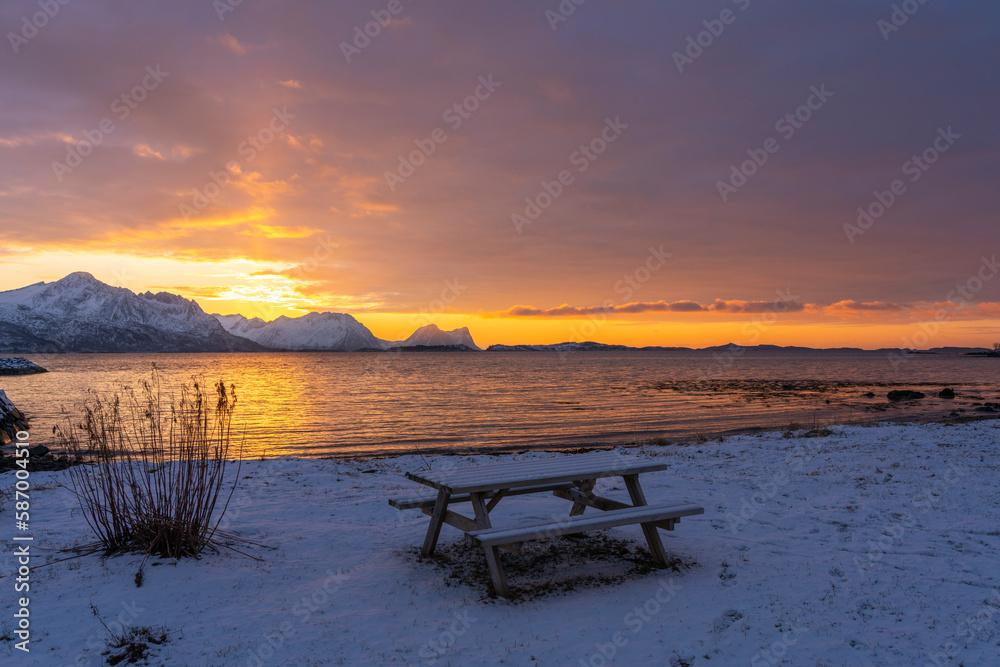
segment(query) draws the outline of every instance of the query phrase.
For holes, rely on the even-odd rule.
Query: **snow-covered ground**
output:
[[[31,653],[23,654],[7,640],[0,648],[5,665],[100,665],[106,632],[89,608],[92,603],[110,626],[164,626],[171,639],[151,651],[151,665],[493,664],[526,665],[974,665],[997,664],[1000,653],[1000,422],[978,422],[961,425],[896,425],[833,427],[830,436],[785,438],[775,433],[687,445],[623,450],[623,454],[668,462],[671,469],[642,476],[648,500],[688,499],[705,506],[705,515],[684,519],[673,533],[662,533],[668,552],[682,564],[677,569],[627,574],[617,558],[560,564],[550,578],[571,583],[550,593],[527,586],[523,570],[509,569],[512,584],[524,593],[519,602],[487,597],[485,584],[448,578],[456,569],[416,557],[428,519],[417,510],[400,512],[387,505],[387,498],[419,490],[402,476],[406,470],[491,461],[494,457],[409,457],[359,462],[284,459],[244,462],[227,528],[268,546],[250,548],[262,561],[226,552],[196,561],[154,562],[146,566],[144,586],[133,583],[141,556],[75,559],[31,572]],[[59,472],[32,474],[33,565],[60,557],[52,550],[91,539]],[[495,525],[517,514],[549,515],[569,509],[565,500],[524,496],[504,499],[494,512]],[[5,553],[0,635],[14,637],[14,558]],[[445,525],[439,550],[469,566],[480,563],[482,553],[461,543],[461,533]],[[0,524],[8,552],[14,532],[13,474],[6,474]],[[584,553],[601,538],[555,540],[555,553]],[[602,480],[597,492],[627,499],[621,481]],[[606,533],[642,545],[639,527],[624,527]],[[529,452],[512,458],[525,459],[560,455]],[[602,572],[615,581],[595,584]]]

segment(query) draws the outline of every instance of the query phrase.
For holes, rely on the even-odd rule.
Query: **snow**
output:
[[[381,349],[384,345],[365,326],[348,314],[324,312],[320,313],[309,313],[300,317],[292,318],[281,316],[275,320],[266,322],[259,318],[249,320],[241,315],[214,315],[229,333],[251,340],[270,349],[299,351],[316,350],[355,351],[361,349]]]
[[[54,283],[41,283],[23,288],[0,293],[0,322],[21,327],[20,333],[36,337],[65,351],[166,351],[174,348],[186,350],[197,348],[205,350],[257,348],[245,341],[227,334],[216,319],[204,313],[196,302],[165,292],[136,294],[125,288],[108,285],[83,272],[75,272]]]
[[[0,305],[6,305],[23,303],[30,299],[40,292],[44,290],[47,285],[44,281],[13,290],[0,292]]]
[[[468,328],[464,327],[448,331],[444,331],[434,324],[429,324],[419,328],[409,337],[404,341],[397,341],[388,344],[392,347],[407,346],[452,346],[463,345],[475,350],[481,350],[475,343]]]
[[[31,374],[47,371],[33,362],[22,357],[8,357],[0,356],[0,375],[8,375]]]
[[[282,316],[268,323],[260,318],[248,319],[241,315],[213,315],[229,333],[245,338],[271,349],[298,351],[310,350],[351,351],[362,349],[385,349],[403,346],[449,346],[464,345],[472,349],[478,350],[467,327],[444,332],[435,324],[422,326],[404,341],[385,341],[377,338],[360,322],[348,314],[323,312],[292,318]]]
[[[177,665],[482,664],[537,665],[875,665],[996,664],[1000,642],[1000,499],[997,494],[999,422],[955,425],[834,426],[830,435],[772,433],[680,446],[645,446],[617,452],[670,464],[669,470],[641,476],[649,502],[683,499],[705,506],[705,515],[685,518],[672,533],[661,532],[668,552],[684,564],[678,569],[630,575],[608,584],[584,583],[564,592],[539,592],[514,602],[487,597],[484,585],[448,580],[445,568],[416,556],[429,519],[417,510],[397,511],[386,504],[389,497],[411,495],[422,488],[402,477],[407,470],[564,456],[554,453],[461,457],[402,457],[372,461],[285,459],[244,462],[226,527],[266,546],[249,548],[261,561],[225,552],[194,561],[151,561],[140,589],[132,582],[142,556],[85,557],[34,570],[31,575],[31,653],[26,656],[5,641],[0,654],[26,665],[100,664],[105,631],[89,609],[92,602],[111,626],[165,626],[172,640],[153,649],[151,664]],[[61,556],[51,550],[91,540],[62,473],[32,473],[33,566]],[[493,513],[495,526],[520,516],[566,512],[567,502],[547,496],[506,497]],[[481,563],[483,553],[464,543],[460,532],[445,525],[438,548]],[[5,475],[3,522],[13,524],[13,475]],[[627,499],[622,480],[599,480],[597,493]],[[0,634],[12,635],[13,595],[5,592]],[[641,544],[641,530],[633,525],[606,532]],[[593,572],[594,564],[569,563],[553,577]],[[12,587],[13,557],[2,558],[3,587]],[[579,542],[559,538],[552,544],[561,552]],[[524,577],[510,572],[512,586],[524,586]]]

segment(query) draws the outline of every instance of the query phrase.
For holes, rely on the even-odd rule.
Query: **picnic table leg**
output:
[[[494,588],[497,595],[508,599],[510,594],[504,569],[500,557],[499,548],[496,546],[485,546],[486,559],[489,567]]]
[[[587,496],[593,496],[593,489],[596,483],[596,479],[591,479],[574,482],[582,493]],[[587,506],[582,503],[574,503],[570,511],[570,516],[577,516],[583,514]]]
[[[440,489],[436,500],[425,540],[421,553],[422,556],[427,557],[433,554],[438,539],[450,496],[449,492]]]
[[[505,572],[501,560],[498,546],[484,546],[485,553],[495,591],[498,595],[506,598],[510,596]],[[484,494],[481,492],[469,494],[473,507],[478,529],[492,528],[487,507],[484,503]]]
[[[477,525],[477,529],[487,529],[492,527],[491,524],[488,511],[484,502],[484,493],[480,492],[476,492],[469,494],[474,511]]]
[[[640,524],[651,553],[655,561],[662,566],[667,566],[667,561],[665,551],[661,539],[655,526],[650,524]],[[648,505],[638,480],[638,475],[625,475],[623,477],[631,499],[635,507]]]

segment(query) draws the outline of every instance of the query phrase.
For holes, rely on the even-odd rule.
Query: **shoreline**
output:
[[[947,426],[1000,420],[1000,414],[936,418],[931,416],[899,417],[869,421],[839,422],[835,421],[812,426],[797,424],[795,429],[788,429],[790,425],[770,427],[751,427],[708,433],[698,436],[671,439],[653,438],[647,441],[625,442],[596,441],[564,446],[543,447],[492,447],[457,449],[446,451],[414,452],[403,451],[366,456],[347,456],[325,455],[320,456],[280,455],[263,459],[256,457],[242,459],[243,461],[285,459],[316,460],[354,462],[379,461],[409,456],[435,457],[452,456],[508,456],[534,453],[571,454],[620,449],[632,450],[647,447],[667,448],[675,446],[686,447],[708,443],[724,444],[725,440],[746,436],[782,434],[784,438],[821,437],[813,433],[848,427],[872,428],[888,425],[914,426],[941,425]]]
[[[912,416],[868,421],[840,422],[834,421],[807,425],[792,423],[784,426],[739,428],[691,437],[668,439],[654,438],[644,441],[618,442],[604,441],[586,442],[563,446],[525,448],[516,446],[505,447],[458,448],[447,450],[423,451],[400,451],[368,455],[324,455],[282,454],[271,456],[250,456],[239,459],[231,459],[231,464],[252,461],[292,460],[361,463],[372,461],[384,461],[412,456],[425,458],[486,456],[493,457],[506,457],[533,454],[576,454],[594,451],[608,451],[617,449],[638,450],[645,448],[669,449],[673,447],[684,448],[708,443],[723,444],[728,440],[752,436],[775,436],[780,433],[782,439],[825,437],[838,428],[877,428],[883,426],[925,426],[934,425],[951,426],[1000,420],[1000,415],[965,415],[957,417]],[[62,470],[80,463],[69,459],[66,451],[52,450],[36,462],[43,464],[35,470],[48,472]],[[12,444],[0,446],[1,461],[10,458],[4,450],[13,448]],[[0,468],[1,474],[12,468]]]

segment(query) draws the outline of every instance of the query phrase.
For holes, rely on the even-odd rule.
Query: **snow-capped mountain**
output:
[[[386,341],[378,338],[360,322],[348,314],[324,312],[311,313],[295,318],[283,316],[268,322],[260,318],[248,319],[241,315],[213,315],[229,333],[246,338],[273,350],[304,351],[354,351],[364,349],[373,350],[420,346],[433,347],[453,347],[464,346],[474,350],[480,349],[474,342],[467,327],[445,332],[433,324],[419,328],[405,341]]]
[[[136,294],[127,289],[108,285],[83,272],[78,272],[52,283],[40,283],[0,293],[0,352],[191,352],[254,351],[262,349],[257,344],[228,333],[216,319],[202,311],[197,303],[166,292]]]
[[[248,319],[241,315],[218,315],[214,316],[229,333],[251,340],[265,347],[277,350],[300,351],[355,351],[361,349],[384,349],[385,343],[373,335],[364,325],[348,314],[325,312],[321,313],[309,313],[303,316],[294,318],[283,316],[267,323],[260,318]]]
[[[444,331],[434,324],[430,324],[419,328],[408,338],[404,341],[399,341],[387,344],[391,347],[428,346],[464,346],[474,350],[482,349],[475,344],[468,328],[464,327],[449,331]]]
[[[0,293],[0,352],[44,353],[63,352],[202,352],[279,350],[298,351],[349,351],[417,346],[463,346],[478,350],[467,328],[446,332],[433,325],[422,327],[404,341],[390,342],[379,339],[353,316],[340,313],[311,313],[295,318],[282,316],[270,322],[258,318],[248,319],[241,315],[208,315],[195,301],[165,292],[136,294],[127,289],[107,285],[88,273],[78,272],[52,283],[40,283]]]

